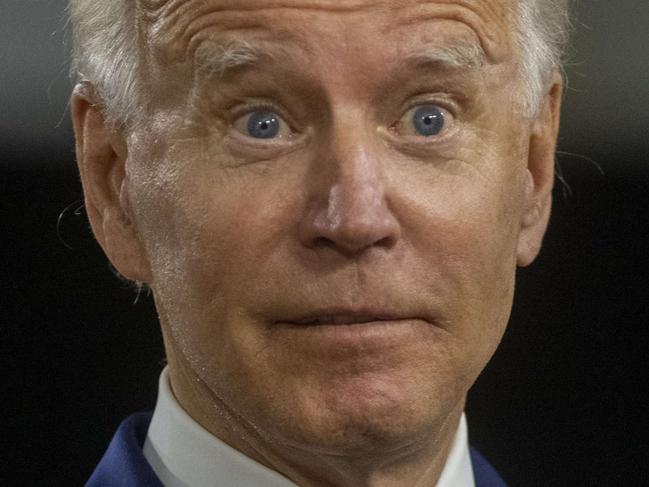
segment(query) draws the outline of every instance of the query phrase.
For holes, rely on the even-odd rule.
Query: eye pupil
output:
[[[427,105],[421,107],[415,111],[413,118],[414,118],[414,125],[417,132],[423,136],[432,136],[440,133],[444,126],[444,116],[442,112],[438,107],[431,105]]]
[[[251,137],[261,139],[270,139],[276,137],[280,130],[280,122],[278,116],[271,112],[256,112],[250,115],[248,123],[248,133]]]

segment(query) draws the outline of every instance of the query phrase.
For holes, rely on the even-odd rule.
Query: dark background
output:
[[[590,1],[578,3],[560,147],[559,163],[570,189],[557,183],[554,213],[542,254],[532,267],[519,271],[519,285],[510,327],[500,348],[471,393],[467,409],[472,443],[482,450],[512,486],[649,486],[649,449],[647,445],[649,318],[649,68],[648,45],[649,3],[645,1]],[[120,421],[131,412],[153,409],[164,354],[152,301],[144,295],[136,305],[134,292],[115,278],[90,234],[81,205],[81,189],[74,164],[72,136],[66,106],[69,89],[64,41],[64,0],[0,0],[0,259],[2,275],[0,294],[0,485],[81,485],[88,478]]]

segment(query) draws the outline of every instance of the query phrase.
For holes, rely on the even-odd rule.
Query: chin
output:
[[[327,391],[304,398],[299,411],[294,411],[291,422],[286,424],[292,438],[285,438],[295,446],[315,449],[324,454],[364,455],[378,451],[383,452],[406,447],[432,438],[440,429],[446,419],[445,411],[450,411],[453,407],[449,397],[437,396],[437,400],[422,399],[436,394],[418,394],[390,384],[359,384],[349,383],[346,388],[334,387]]]
[[[362,415],[355,416],[345,412],[332,413],[324,424],[311,423],[308,428],[302,428],[294,445],[300,447],[323,454],[355,456],[374,455],[378,452],[385,453],[419,443],[435,431],[435,421],[431,418],[424,415],[414,415],[398,414],[384,415],[380,409],[375,411],[367,411]]]

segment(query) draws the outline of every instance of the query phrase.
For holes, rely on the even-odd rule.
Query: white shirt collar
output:
[[[258,463],[211,434],[190,417],[177,402],[170,388],[167,367],[160,375],[158,398],[143,450],[145,456],[165,487],[298,487],[281,474]],[[473,473],[468,444],[468,432],[465,415],[463,414],[448,459],[436,487],[475,487]]]

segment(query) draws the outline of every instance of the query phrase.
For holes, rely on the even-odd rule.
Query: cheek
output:
[[[408,198],[399,201],[403,205],[404,225],[419,264],[412,268],[428,273],[420,278],[431,286],[430,296],[440,296],[443,312],[441,324],[463,342],[468,354],[473,356],[477,367],[483,364],[494,351],[505,329],[513,299],[518,231],[518,216],[516,208],[520,208],[521,190],[517,174],[484,176],[472,169],[438,175],[426,185],[414,185],[406,193]]]
[[[167,178],[159,178],[153,189],[146,185],[140,189],[139,221],[146,241],[154,278],[153,287],[157,307],[165,333],[193,366],[194,370],[211,370],[232,369],[231,363],[238,363],[240,356],[251,356],[264,347],[263,336],[257,327],[235,325],[247,323],[247,316],[241,315],[255,298],[261,300],[268,287],[260,284],[261,277],[259,270],[277,249],[280,242],[279,230],[285,231],[293,200],[279,196],[286,193],[270,178],[263,187],[247,178],[208,171],[185,171],[181,169]],[[172,164],[160,163],[160,172]]]
[[[295,222],[300,203],[299,184],[293,181],[297,176],[284,173],[280,177],[273,174],[250,174],[265,170],[259,167],[227,169],[212,167],[202,159],[184,154],[182,161],[195,161],[165,177],[159,177],[152,190],[149,183],[138,189],[142,199],[138,203],[152,265],[156,287],[169,289],[168,294],[181,295],[187,300],[205,307],[226,300],[232,308],[245,296],[253,282],[259,280],[259,269],[275,254]],[[164,167],[173,166],[173,162],[160,162],[158,173],[165,173]]]
[[[409,239],[422,253],[435,260],[433,267],[443,268],[448,265],[460,268],[466,267],[474,273],[489,273],[499,268],[502,262],[507,269],[513,268],[520,215],[516,209],[521,207],[522,197],[522,185],[518,176],[513,174],[504,175],[492,174],[485,176],[486,170],[465,168],[433,176],[424,185],[417,180],[401,193],[405,197],[398,201],[404,208],[400,213],[410,235]]]

